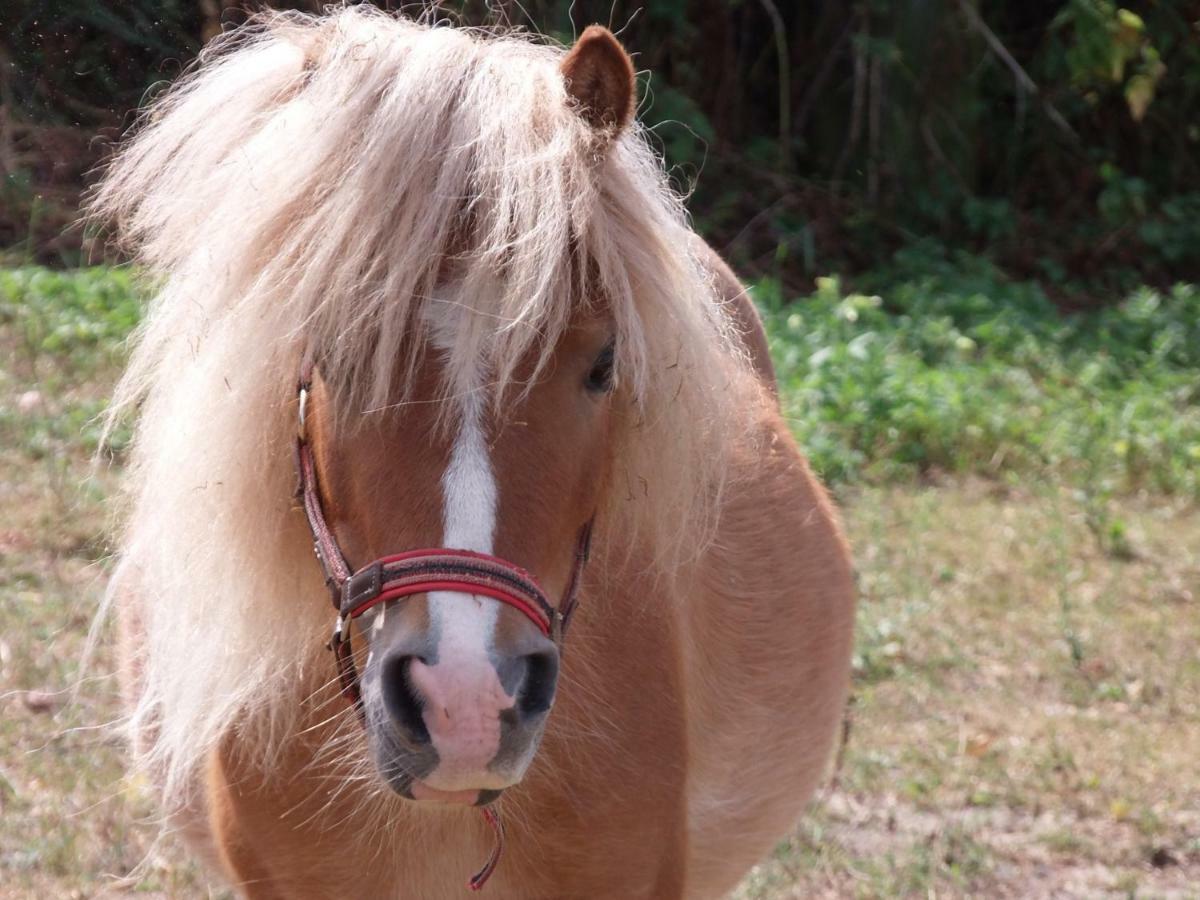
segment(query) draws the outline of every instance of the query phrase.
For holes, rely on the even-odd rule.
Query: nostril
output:
[[[424,702],[412,683],[411,668],[413,661],[425,661],[414,655],[397,655],[384,660],[381,670],[381,689],[384,706],[396,727],[404,737],[416,744],[428,744],[432,741],[423,716]]]
[[[536,716],[549,710],[554,699],[558,672],[558,653],[552,649],[526,655],[520,659],[524,664],[524,677],[518,690],[517,705],[519,713],[526,717]]]

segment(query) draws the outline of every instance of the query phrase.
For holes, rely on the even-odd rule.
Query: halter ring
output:
[[[297,436],[302,443],[307,440],[306,425],[306,412],[309,390],[307,384],[302,384],[299,389],[298,429]]]

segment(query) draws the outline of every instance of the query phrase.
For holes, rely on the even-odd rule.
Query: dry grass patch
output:
[[[1200,515],[1194,507],[1156,497],[1121,501],[1130,546],[1120,554],[1104,551],[1088,523],[1086,501],[1054,488],[1009,489],[979,481],[936,488],[868,490],[849,499],[847,515],[862,575],[855,711],[836,786],[813,817],[743,888],[743,898],[797,896],[1200,897],[1200,561]]]

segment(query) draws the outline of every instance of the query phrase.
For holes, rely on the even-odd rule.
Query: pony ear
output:
[[[596,130],[614,136],[624,129],[632,119],[635,105],[635,78],[633,64],[628,54],[617,39],[608,29],[598,25],[590,25],[580,36],[561,64],[567,92],[577,105],[580,115]]]

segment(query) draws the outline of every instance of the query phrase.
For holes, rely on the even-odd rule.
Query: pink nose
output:
[[[505,765],[523,756],[522,749],[534,741],[553,700],[558,672],[558,653],[548,640],[534,651],[508,656],[493,652],[476,656],[448,655],[431,664],[424,657],[393,652],[382,659],[381,684],[385,708],[397,732],[412,746],[432,746],[439,760],[435,769],[421,777],[426,785],[444,791],[505,788],[520,776]]]
[[[494,667],[486,658],[474,665],[444,663],[430,666],[418,659],[411,662],[408,675],[413,691],[422,703],[423,721],[440,760],[437,770],[439,788],[444,790],[499,786],[479,784],[478,779],[499,752],[501,737],[501,712],[514,707],[515,698],[506,692]],[[475,778],[476,782],[459,784],[459,780]]]

